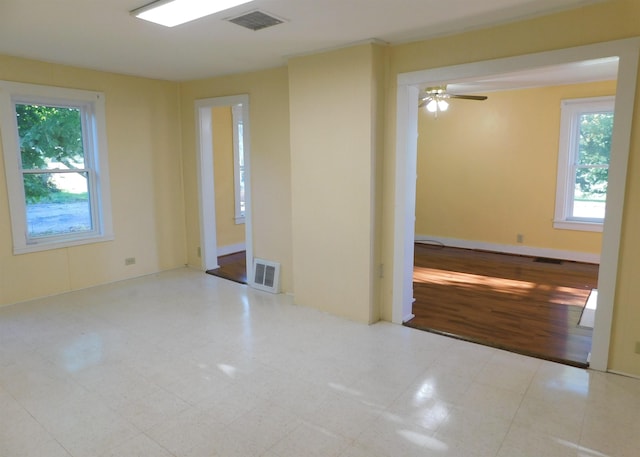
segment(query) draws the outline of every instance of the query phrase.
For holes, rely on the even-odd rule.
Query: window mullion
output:
[[[86,173],[90,171],[90,169],[85,168],[67,169],[63,169],[57,168],[55,169],[23,169],[21,170],[23,174],[55,174],[53,173],[62,174]]]

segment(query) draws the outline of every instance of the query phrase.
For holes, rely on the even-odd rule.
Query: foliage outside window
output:
[[[558,170],[558,178],[554,227],[578,230],[601,231],[605,214],[611,146],[614,118],[614,97],[599,97],[597,98],[565,100],[562,102],[560,146]]]
[[[15,253],[29,252],[111,239],[110,209],[107,188],[106,142],[104,136],[104,97],[99,93],[4,82],[0,82],[0,119]]]

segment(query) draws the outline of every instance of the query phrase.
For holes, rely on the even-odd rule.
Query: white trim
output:
[[[218,256],[223,256],[227,255],[232,254],[246,250],[246,243],[239,243],[231,245],[221,246],[217,247],[217,252]]]
[[[621,376],[637,379],[640,379],[640,376],[633,374],[628,373],[616,370],[609,370],[608,369],[609,373]]]
[[[6,81],[0,81],[0,127],[2,127],[2,144],[9,203],[14,255],[114,240],[109,176],[105,102],[105,95],[101,92]],[[87,190],[90,202],[92,230],[84,232],[29,238],[27,231],[26,201],[22,177],[24,171],[20,162],[18,130],[14,105],[23,103],[44,104],[55,106],[66,106],[80,109],[82,126],[85,156],[84,171],[89,177]]]
[[[600,255],[598,254],[580,252],[518,245],[511,245],[469,240],[423,235],[416,235],[415,242],[425,242],[432,241],[436,243],[451,247],[467,249],[471,249],[526,256],[558,259],[596,264],[600,264]]]
[[[592,356],[590,367],[597,370],[606,371],[608,367],[609,353],[613,318],[615,294],[618,274],[618,265],[626,188],[627,170],[635,102],[639,53],[640,49],[640,39],[630,39],[612,43],[620,56],[614,115],[614,129],[612,139],[607,196],[607,205],[601,254],[601,266],[598,281],[598,299],[592,343]]]
[[[218,251],[216,235],[215,206],[215,192],[213,168],[213,134],[211,124],[211,108],[218,106],[225,106],[242,105],[243,129],[243,140],[245,167],[245,237],[246,265],[253,265],[252,211],[251,206],[250,133],[249,96],[245,94],[195,100],[196,138],[198,176],[200,232],[201,262],[201,267],[204,271],[220,267],[217,263]],[[252,286],[252,280],[248,277],[248,284]]]
[[[413,259],[403,248],[410,233],[409,242],[414,240],[414,220],[407,217],[409,195],[415,191],[415,181],[416,164],[409,145],[415,141],[413,132],[417,123],[417,109],[409,115],[407,110],[410,105],[417,105],[417,91],[425,86],[468,81],[485,76],[507,73],[560,64],[617,56],[619,60],[615,113],[616,122],[612,142],[612,154],[609,172],[608,199],[599,273],[599,305],[597,310],[593,335],[591,368],[605,372],[608,365],[619,254],[628,157],[629,153],[640,44],[640,37],[614,41],[539,53],[400,74],[397,76],[398,90],[397,136],[395,157],[396,173],[395,180],[394,249],[392,317],[395,323],[397,315],[402,316],[402,310],[405,305],[401,291],[411,279],[403,273],[413,264]],[[415,205],[411,210],[415,216]]]
[[[395,204],[394,232],[393,289],[392,323],[400,324],[406,322],[406,318],[412,314],[413,294],[413,279],[414,229],[415,222],[417,143],[418,133],[417,122],[419,89],[414,86],[399,86],[397,97],[397,133],[396,137]]]
[[[562,229],[580,231],[599,232],[603,232],[603,223],[599,222],[584,222],[561,220],[553,220],[553,228],[558,229]]]
[[[215,197],[214,174],[212,119],[211,106],[207,100],[195,102],[196,110],[196,136],[198,179],[198,197],[200,229],[200,246],[201,268],[205,271],[219,268],[217,261],[217,239],[215,209]]]
[[[558,164],[556,182],[556,190],[555,209],[553,227],[557,229],[564,229],[586,231],[601,232],[603,228],[603,219],[597,219],[577,218],[573,216],[575,204],[574,196],[575,192],[576,164],[579,145],[579,116],[585,113],[608,112],[615,112],[615,96],[566,99],[561,101]]]
[[[557,50],[496,59],[404,73],[399,74],[397,78],[398,86],[416,86],[421,87],[427,84],[437,84],[458,83],[477,80],[482,77],[491,76],[562,64],[599,59],[605,57],[632,57],[629,53],[633,54],[634,48],[640,44],[640,38],[625,39]],[[617,73],[620,77],[620,67]]]
[[[241,95],[242,104],[243,128],[243,146],[245,169],[245,223],[246,265],[253,265],[253,234],[252,201],[251,170],[251,147],[250,114],[249,95]],[[247,284],[253,287],[254,281],[248,273],[247,278]]]

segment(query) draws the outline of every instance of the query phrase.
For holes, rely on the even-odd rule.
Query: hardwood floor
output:
[[[414,282],[414,317],[405,325],[545,359],[582,367],[588,366],[587,358],[591,348],[592,329],[577,326],[591,289],[597,288],[598,265],[564,261],[558,264],[551,260],[421,244],[415,245]]]
[[[218,264],[220,268],[208,270],[207,273],[215,276],[234,281],[243,284],[247,284],[246,251],[242,251],[240,252],[234,253],[227,255],[218,257]]]

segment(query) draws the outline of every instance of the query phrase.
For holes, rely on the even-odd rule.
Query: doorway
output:
[[[251,213],[250,163],[250,140],[249,99],[248,94],[197,100],[195,104],[197,133],[199,202],[200,228],[200,246],[201,266],[204,271],[214,270],[221,267],[218,259],[225,255],[244,251],[244,267],[252,265],[253,255]],[[219,239],[224,239],[217,222],[216,211],[216,182],[215,163],[216,154],[223,154],[222,150],[216,151],[216,145],[220,144],[219,137],[230,133],[214,127],[214,113],[226,111],[232,116],[233,133],[235,146],[233,160],[242,168],[234,170],[234,224],[241,225],[244,221],[244,242],[220,245]],[[242,149],[242,160],[238,158],[237,144],[240,144]],[[246,275],[248,284],[251,286],[250,275]]]
[[[635,91],[640,40],[631,39],[542,53],[408,73],[398,75],[395,196],[393,291],[392,320],[397,323],[402,323],[412,318],[413,286],[413,271],[417,144],[417,102],[420,89],[426,86],[435,86],[453,81],[462,82],[497,74],[503,74],[548,66],[605,58],[618,57],[619,65],[615,112],[616,124],[613,136],[608,194],[607,217],[604,225],[601,264],[598,280],[599,291],[593,338],[591,368],[603,371],[607,369],[615,287],[616,283],[624,195]]]
[[[578,325],[591,290],[597,289],[597,274],[602,241],[602,221],[604,217],[603,176],[588,170],[583,184],[579,172],[559,171],[577,145],[572,148],[557,139],[574,124],[559,123],[562,106],[580,106],[581,112],[590,108],[596,97],[614,97],[617,77],[618,58],[560,65],[484,78],[478,81],[447,85],[449,93],[483,95],[484,99],[450,99],[449,110],[440,114],[423,109],[419,110],[417,162],[414,287],[413,318],[404,325],[437,332],[445,332],[461,338],[568,364],[587,367],[591,348],[591,330]],[[579,135],[583,157],[592,151],[601,160],[608,155],[613,123],[586,117]],[[567,199],[554,199],[555,192],[571,186],[571,219],[556,210]]]

